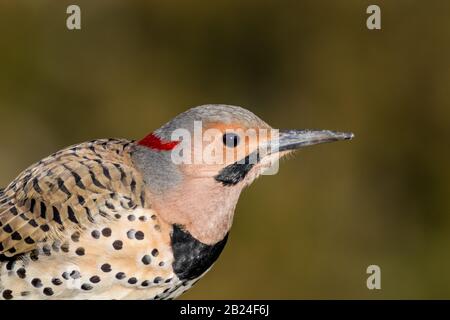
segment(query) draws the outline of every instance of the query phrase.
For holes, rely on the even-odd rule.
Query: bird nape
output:
[[[120,139],[101,139],[75,145],[57,152],[29,167],[0,192],[0,299],[173,299],[186,291],[209,270],[224,248],[233,220],[234,210],[242,190],[275,164],[279,158],[302,147],[320,143],[351,139],[353,134],[328,131],[296,130],[275,130],[251,112],[240,107],[224,105],[205,105],[187,110],[139,141]]]

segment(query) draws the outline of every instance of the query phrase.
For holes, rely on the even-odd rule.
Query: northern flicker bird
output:
[[[260,153],[261,142],[251,143],[237,133],[239,129],[273,129],[248,110],[239,107],[223,105],[204,105],[184,112],[141,140],[109,139],[96,140],[72,146],[55,153],[28,168],[0,192],[0,299],[174,299],[188,289],[211,268],[225,246],[239,196],[244,187],[253,182],[267,166],[267,159],[281,156],[304,146],[352,138],[353,134],[328,131],[286,130],[278,132],[276,152]],[[174,163],[173,154],[181,140],[173,140],[173,132],[179,128],[193,134],[195,121],[200,121],[203,130],[215,129],[214,145],[226,152],[245,144],[243,158],[223,163],[207,163],[203,161],[188,163]],[[247,161],[251,155],[256,155],[254,163]],[[265,139],[266,146],[271,141]]]

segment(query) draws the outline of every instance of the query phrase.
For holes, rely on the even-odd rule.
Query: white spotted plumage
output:
[[[26,170],[0,194],[0,299],[44,299],[48,298],[65,299],[156,299],[171,298],[184,287],[189,284],[179,280],[172,270],[173,255],[170,246],[170,226],[160,219],[147,200],[140,175],[130,164],[128,149],[132,142],[124,140],[98,140],[68,148],[53,155]]]

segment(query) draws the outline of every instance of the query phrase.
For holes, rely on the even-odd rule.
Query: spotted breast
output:
[[[44,159],[26,170],[4,190],[0,190],[0,299],[170,299],[176,297],[192,286],[195,281],[205,273],[217,258],[226,240],[211,246],[199,242],[180,226],[165,222],[152,207],[141,173],[134,166],[130,157],[133,141],[112,139],[92,141],[67,148]]]

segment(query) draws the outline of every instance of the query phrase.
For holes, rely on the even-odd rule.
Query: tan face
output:
[[[231,124],[215,123],[209,123],[203,126],[201,140],[193,138],[190,148],[192,163],[182,165],[181,169],[187,176],[208,177],[214,177],[224,168],[237,162],[246,160],[257,165],[259,164],[256,155],[260,148],[269,144],[274,135],[270,126],[252,128],[236,123]]]

